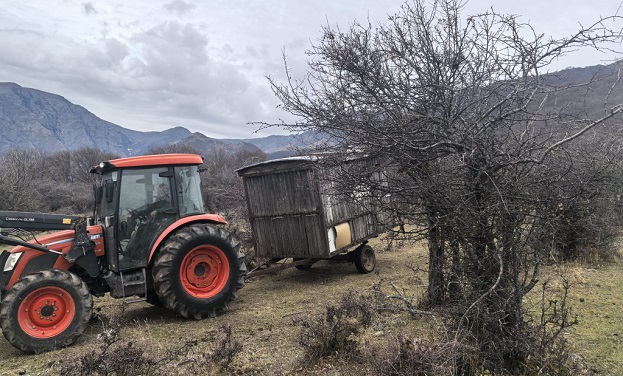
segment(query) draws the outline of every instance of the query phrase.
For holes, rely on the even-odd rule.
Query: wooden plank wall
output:
[[[250,218],[256,240],[256,252],[259,257],[273,258],[282,257],[328,257],[329,253],[326,239],[327,235],[322,222],[321,203],[319,196],[314,170],[310,168],[304,168],[300,170],[291,170],[244,177],[244,181],[248,204]]]
[[[295,257],[306,258],[310,257],[325,258],[329,256],[327,245],[327,235],[323,228],[320,216],[315,214],[310,214],[306,215],[292,215],[277,217],[266,217],[256,218],[253,223],[253,227],[257,248],[258,256],[268,258]]]
[[[288,214],[297,214],[318,213],[318,209],[321,203],[318,199],[317,185],[314,178],[313,170],[309,169],[304,170],[280,172],[263,175],[245,177],[245,188],[248,200],[248,206],[251,217],[276,216]]]

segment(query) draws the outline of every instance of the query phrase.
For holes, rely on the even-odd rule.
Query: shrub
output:
[[[351,358],[360,353],[357,343],[357,336],[361,334],[363,330],[372,324],[375,313],[371,301],[366,297],[351,292],[344,295],[338,305],[327,305],[324,312],[316,317],[306,319],[300,319],[296,321],[302,328],[297,341],[305,350],[305,361],[312,362],[336,354],[346,358]]]
[[[122,319],[122,314],[112,314],[99,316],[102,323],[102,332],[97,336],[98,342],[95,348],[89,346],[76,356],[51,364],[51,370],[55,373],[69,376],[132,375],[167,376],[173,373],[182,374],[213,374],[228,373],[234,358],[242,349],[242,344],[236,340],[229,325],[224,325],[219,328],[215,337],[209,336],[200,339],[192,338],[188,339],[181,344],[170,346],[161,351],[156,351],[140,341],[122,339],[121,332],[125,324]],[[198,345],[206,343],[211,345],[206,349]]]
[[[385,344],[369,349],[366,355],[367,370],[369,374],[381,376],[399,376],[450,375],[466,375],[471,373],[472,367],[470,363],[474,355],[473,349],[454,342],[442,343],[428,343],[420,338],[410,338],[403,334],[388,338]]]

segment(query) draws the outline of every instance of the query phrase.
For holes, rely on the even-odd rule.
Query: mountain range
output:
[[[310,134],[288,135],[277,135],[253,139],[215,139],[198,132],[194,133],[183,127],[175,127],[161,132],[157,131],[147,132],[132,130],[101,119],[83,107],[72,103],[62,96],[30,88],[23,87],[15,83],[0,82],[0,154],[11,148],[31,148],[48,151],[73,150],[85,147],[94,147],[123,156],[142,155],[154,148],[177,144],[188,145],[201,152],[217,147],[221,147],[232,154],[238,151],[263,152],[272,158],[292,155],[297,147],[303,147],[313,141]]]
[[[275,135],[261,138],[245,139],[215,139],[198,132],[193,133],[184,127],[176,127],[163,131],[144,132],[128,129],[116,124],[101,119],[86,109],[69,101],[62,96],[34,89],[23,87],[15,83],[0,83],[0,154],[11,148],[31,148],[48,151],[73,150],[85,147],[94,147],[123,156],[141,155],[148,153],[150,149],[178,144],[191,146],[202,153],[218,147],[231,153],[239,151],[264,152],[271,159],[295,154],[297,149],[301,149],[326,140],[314,132],[306,132],[294,135]],[[551,86],[572,86],[576,83],[594,80],[592,84],[579,90],[566,90],[558,93],[550,99],[551,107],[556,107],[555,102],[566,103],[581,103],[583,108],[591,111],[603,111],[613,105],[623,103],[623,89],[618,85],[623,67],[621,61],[607,66],[600,65],[582,68],[570,68],[547,75]]]

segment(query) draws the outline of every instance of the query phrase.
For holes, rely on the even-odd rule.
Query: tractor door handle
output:
[[[126,221],[122,221],[120,224],[120,229],[121,233],[126,234],[127,234],[128,230],[128,225]]]

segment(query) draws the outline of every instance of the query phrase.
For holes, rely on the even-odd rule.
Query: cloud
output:
[[[92,41],[87,45],[79,45],[46,35],[46,45],[56,45],[56,48],[38,51],[43,55],[39,60],[47,63],[38,67],[40,77],[61,80],[66,89],[74,93],[70,100],[79,99],[78,103],[100,116],[105,110],[108,114],[111,107],[127,106],[133,113],[122,118],[103,117],[122,126],[138,126],[144,129],[162,129],[180,125],[201,130],[208,135],[232,137],[250,122],[269,118],[267,110],[276,107],[275,99],[262,76],[259,80],[251,76],[252,72],[248,63],[237,58],[241,54],[231,46],[211,46],[208,38],[199,26],[175,21],[167,21],[122,38],[111,34]],[[23,67],[28,63],[28,57],[15,64]],[[34,34],[32,38],[33,43],[43,36]],[[248,135],[256,129],[252,128],[243,132]]]
[[[174,21],[169,21],[132,37],[136,67],[132,72],[127,72],[140,87],[133,87],[145,95],[142,100],[146,106],[157,103],[151,110],[164,116],[192,121],[202,120],[209,124],[227,127],[254,120],[253,118],[262,107],[255,104],[263,102],[262,97],[266,97],[269,93],[256,88],[257,84],[248,76],[248,67],[242,62],[235,59],[231,47],[221,48],[210,48],[208,38],[195,26]]]
[[[184,2],[186,1],[180,0],[175,0],[175,1],[163,5],[163,8],[171,13],[177,14],[178,15],[182,15],[187,13],[196,8],[195,4]]]
[[[294,18],[288,16],[296,6],[270,0],[261,4],[234,1],[216,6],[210,3],[178,0],[157,4],[145,1],[97,3],[97,10],[93,1],[67,5],[47,15],[42,1],[26,0],[32,8],[15,8],[21,19],[13,22],[13,30],[0,28],[0,78],[62,95],[105,119],[126,127],[145,130],[166,128],[180,125],[209,135],[234,137],[238,134],[250,135],[256,126],[246,126],[247,122],[262,121],[277,122],[276,101],[265,76],[281,76],[284,72],[281,50],[285,45],[291,54],[289,62],[297,66],[306,59],[302,49],[307,41],[304,30],[308,23],[315,24],[307,14],[311,8],[307,6]],[[0,9],[0,25],[4,17]]]
[[[221,1],[175,0],[153,1],[145,0],[96,2],[91,0],[81,2],[63,1],[51,8],[46,0],[21,0],[0,8],[0,81],[9,81],[62,95],[105,119],[126,127],[145,130],[162,129],[178,125],[213,136],[248,136],[255,128],[244,124],[256,121],[277,122],[279,117],[289,116],[276,109],[277,101],[265,77],[270,76],[283,83],[287,78],[281,51],[285,51],[289,72],[296,79],[304,79],[308,59],[314,56],[304,54],[311,44],[317,43],[323,25],[339,25],[344,28],[355,19],[363,22],[369,18],[373,24],[386,20],[386,15],[395,13],[405,0],[335,2],[328,0],[309,2],[266,0],[259,2],[237,0]],[[525,14],[525,21],[534,21],[534,26],[548,34],[567,35],[567,30],[547,30],[562,25],[561,17],[574,24],[580,18],[576,12],[582,0],[568,0],[573,6],[564,8],[558,16],[543,11],[543,1],[528,0],[520,5],[500,4],[498,11]],[[469,10],[487,10],[490,0],[471,0]],[[560,7],[561,1],[551,5]],[[559,22],[550,22],[553,16]]]
[[[98,13],[93,4],[89,2],[90,3],[82,3],[85,14],[89,15],[92,14],[96,14]]]

